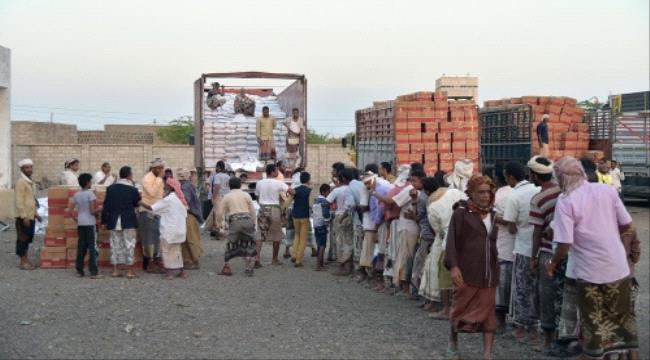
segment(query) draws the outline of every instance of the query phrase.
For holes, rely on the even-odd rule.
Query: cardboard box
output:
[[[61,237],[65,237],[65,231],[63,227],[54,225],[50,222],[48,222],[48,226],[46,228],[46,232],[45,237],[54,237],[52,238]]]
[[[104,188],[102,189],[97,189],[95,193],[96,197],[96,200],[98,204],[103,204],[104,201],[106,196],[106,189]]]
[[[66,268],[66,247],[43,247],[40,251],[40,268]]]
[[[65,241],[65,247],[68,249],[77,249],[78,247],[78,238],[66,238]]]
[[[69,188],[64,186],[60,186],[56,185],[58,186],[52,186],[48,188],[48,199],[66,199],[69,197],[68,192]]]
[[[47,236],[47,234],[44,238],[44,246],[49,247],[65,247],[66,245],[66,241],[65,237],[61,236]]]
[[[97,241],[100,242],[110,242],[110,232],[109,230],[101,229],[97,232]]]
[[[77,222],[72,218],[70,217],[66,217],[68,218],[64,218],[64,229],[69,230],[77,230]]]
[[[68,238],[78,238],[78,232],[76,228],[73,230],[71,229],[65,230],[65,237]]]
[[[66,214],[66,207],[61,208],[57,207],[48,207],[48,217],[50,218],[56,216],[64,217]]]

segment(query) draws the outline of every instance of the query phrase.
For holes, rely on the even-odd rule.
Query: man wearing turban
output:
[[[17,164],[20,169],[20,177],[17,182],[15,188],[15,208],[16,220],[15,225],[17,234],[16,249],[16,254],[20,259],[20,263],[19,268],[23,270],[32,270],[36,268],[29,259],[28,256],[29,245],[33,240],[35,229],[35,220],[42,221],[37,212],[39,205],[35,195],[34,181],[31,178],[33,170],[33,163],[31,159],[24,159]]]

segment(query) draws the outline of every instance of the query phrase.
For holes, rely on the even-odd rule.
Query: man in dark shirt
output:
[[[310,179],[310,175],[307,171],[300,172],[300,185],[294,188],[294,202],[292,212],[295,234],[293,245],[294,254],[292,259],[295,263],[295,267],[301,267],[305,249],[308,239],[310,227],[310,204],[309,206],[311,188],[308,185]]]
[[[543,114],[541,121],[538,125],[536,131],[540,148],[540,153],[539,155],[543,157],[548,158],[549,154],[549,144],[548,127],[549,115],[547,114]]]

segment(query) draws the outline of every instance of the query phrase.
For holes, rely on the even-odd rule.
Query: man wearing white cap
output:
[[[553,278],[546,273],[544,266],[553,256],[552,237],[546,234],[554,215],[556,202],[561,192],[559,186],[552,181],[553,175],[553,162],[544,157],[535,155],[527,164],[530,172],[532,182],[537,186],[541,187],[541,191],[531,198],[529,217],[529,223],[534,226],[532,255],[530,265],[531,271],[538,278],[539,304],[539,312],[540,324],[545,336],[543,346],[544,351],[550,350],[557,326],[556,319],[559,321],[562,301],[561,300],[562,289],[558,289],[558,285],[564,284],[565,261],[558,268]]]
[[[35,191],[34,184],[31,178],[33,169],[33,163],[31,159],[24,159],[18,163],[21,173],[15,187],[15,203],[16,223],[15,223],[17,235],[16,252],[20,259],[20,269],[27,270],[33,270],[35,267],[28,258],[29,245],[33,240],[35,228],[35,220],[42,221],[37,212],[39,205],[35,195]]]
[[[160,258],[160,234],[159,230],[160,222],[160,217],[155,215],[144,207],[141,207],[138,219],[138,230],[142,244],[143,250],[143,270],[150,272],[162,272],[162,262]],[[164,194],[164,186],[162,176],[164,169],[164,163],[161,158],[156,158],[150,164],[150,171],[143,177],[142,184],[142,202],[147,205],[151,206],[162,199]],[[155,260],[155,264],[151,264]]]
[[[472,176],[474,168],[472,160],[464,159],[466,160],[459,160],[455,162],[453,171],[445,176],[445,181],[449,186],[450,189],[455,189],[465,193],[468,181],[471,176]]]
[[[64,167],[65,168],[61,175],[59,183],[61,185],[68,186],[72,186],[79,187],[78,178],[77,172],[78,172],[80,165],[79,159],[72,159],[65,162]]]
[[[547,158],[549,155],[549,143],[548,126],[549,116],[548,114],[544,114],[541,119],[541,122],[537,125],[536,131],[540,148],[540,156]]]

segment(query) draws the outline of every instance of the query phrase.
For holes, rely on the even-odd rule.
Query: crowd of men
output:
[[[639,261],[640,247],[631,219],[620,197],[621,172],[609,170],[608,164],[566,157],[555,162],[536,155],[525,166],[514,161],[494,168],[491,176],[476,174],[471,161],[457,161],[451,173],[426,174],[421,164],[400,165],[395,174],[389,163],[369,164],[362,170],[334,163],[331,183],[317,185],[319,196],[312,196],[311,175],[302,169],[294,169],[289,182],[275,163],[266,166],[264,179],[256,182],[253,192],[242,191],[242,179],[227,172],[225,163],[219,162],[208,182],[210,210],[208,229],[218,229],[227,239],[222,276],[232,276],[231,259],[243,257],[247,276],[263,266],[260,259],[262,242],[272,243],[272,265],[280,265],[280,243],[285,242],[285,255],[298,267],[304,266],[304,254],[308,246],[312,247],[317,271],[328,270],[331,263],[333,276],[351,276],[375,291],[414,300],[434,319],[451,323],[447,357],[459,358],[458,332],[483,332],[484,358],[491,358],[495,332],[551,356],[564,357],[580,354],[594,359],[615,354],[636,359],[638,346],[634,302],[638,285],[634,277],[634,264]],[[137,277],[133,269],[136,233],[142,244],[144,271],[165,273],[167,278],[188,276],[185,270],[198,268],[202,251],[199,226],[205,218],[192,172],[188,169],[166,170],[162,159],[155,159],[141,182],[142,194],[137,192],[130,167],[121,167],[118,180],[106,163],[95,176],[63,174],[62,179],[71,184],[73,176],[82,190],[70,202],[80,226],[95,226],[96,199],[87,193],[94,184],[109,184],[100,221],[111,233],[113,276]],[[16,250],[23,269],[34,269],[27,256],[38,208],[31,179],[32,162],[28,158],[20,162],[21,177],[16,186],[17,229],[18,235]],[[80,247],[91,248],[94,243],[94,231],[80,232]],[[78,171],[78,160],[66,162],[66,172]],[[83,253],[76,270],[84,277]],[[90,268],[91,276],[97,276],[96,265]]]

